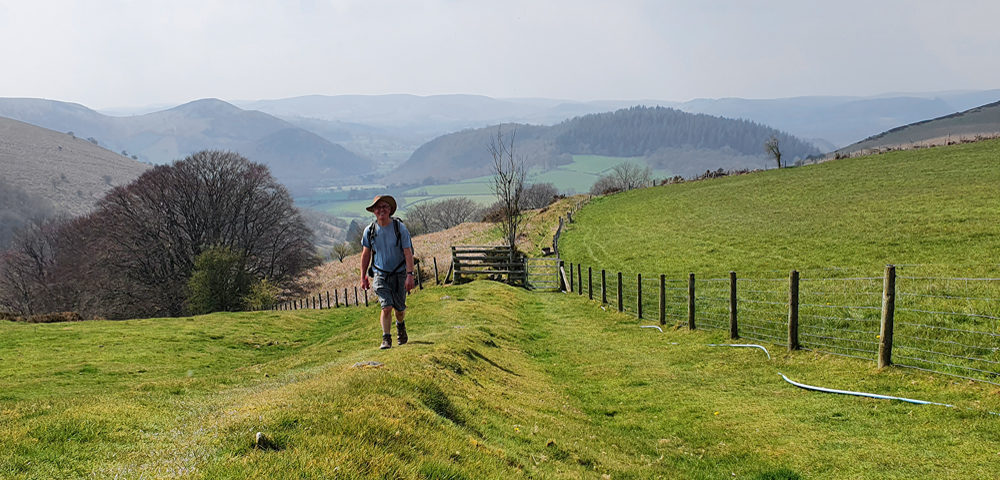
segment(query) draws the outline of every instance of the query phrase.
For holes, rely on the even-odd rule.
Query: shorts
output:
[[[406,307],[405,303],[406,295],[405,285],[406,273],[394,274],[390,274],[376,273],[373,283],[373,288],[378,298],[382,308],[391,307],[398,311],[405,311]]]

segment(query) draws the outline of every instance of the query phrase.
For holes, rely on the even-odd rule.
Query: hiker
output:
[[[389,195],[377,195],[366,210],[375,214],[375,220],[362,233],[361,280],[361,288],[365,290],[373,286],[382,308],[380,318],[383,336],[380,349],[388,349],[392,345],[390,330],[392,314],[395,310],[396,325],[399,345],[405,344],[408,339],[404,320],[406,307],[405,302],[406,296],[415,286],[411,237],[405,225],[398,219],[392,217],[397,207],[395,199]],[[370,284],[369,276],[374,277]]]

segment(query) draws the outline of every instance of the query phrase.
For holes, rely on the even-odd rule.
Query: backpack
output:
[[[374,267],[375,243],[376,231],[376,223],[374,220],[368,228],[368,243],[371,245],[372,255],[371,261],[368,268],[367,275],[370,277],[374,277],[374,269],[378,269],[381,273],[390,274],[397,273],[399,269],[405,266],[405,257],[396,268],[391,271],[386,271],[376,267]],[[400,220],[394,217],[393,216],[392,220],[396,236],[396,246],[402,250],[401,245],[401,235],[399,225]]]

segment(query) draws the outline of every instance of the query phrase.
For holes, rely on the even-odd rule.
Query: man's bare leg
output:
[[[392,307],[386,307],[382,309],[380,316],[380,323],[383,331],[381,349],[386,349],[391,348],[391,340],[390,329],[392,314]]]
[[[393,308],[391,307],[384,307],[381,311],[380,321],[383,333],[383,335],[390,333]],[[397,319],[399,313],[397,311]]]
[[[408,336],[405,328],[405,324],[404,320],[406,311],[400,311],[396,310],[395,313],[397,326],[398,340],[399,345],[405,344],[408,340]]]

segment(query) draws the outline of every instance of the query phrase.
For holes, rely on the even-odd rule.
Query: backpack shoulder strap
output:
[[[376,222],[372,222],[369,226],[367,235],[369,244],[371,249],[374,253],[375,243],[374,244],[375,237],[375,230]]]
[[[400,220],[397,218],[393,218],[393,220],[395,231],[397,242],[396,244],[398,248],[399,247],[401,246],[401,236],[399,224],[400,224]]]

